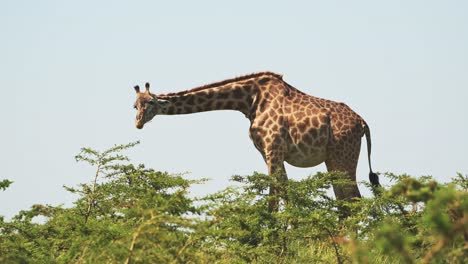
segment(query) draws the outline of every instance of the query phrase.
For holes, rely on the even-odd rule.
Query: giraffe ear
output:
[[[138,85],[137,85],[135,86],[134,87],[134,88],[137,94],[140,92],[140,89]]]
[[[145,85],[146,90],[146,94],[147,92],[149,95],[149,91],[150,85],[148,81]]]

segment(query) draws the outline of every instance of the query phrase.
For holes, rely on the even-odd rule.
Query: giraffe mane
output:
[[[188,90],[177,92],[158,95],[161,96],[174,96],[183,95],[189,93],[211,88],[220,86],[235,82],[246,80],[263,76],[271,76],[279,79],[282,80],[283,75],[267,71],[263,72],[259,72],[241,76],[213,83],[208,84],[201,86]]]

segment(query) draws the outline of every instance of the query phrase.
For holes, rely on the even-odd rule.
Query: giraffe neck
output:
[[[219,87],[213,87],[195,91],[192,90],[181,92],[174,94],[156,95],[161,104],[157,114],[164,115],[173,115],[186,114],[209,111],[220,110],[237,110],[247,115],[251,108],[252,104],[255,87],[254,85],[244,85],[230,84]]]
[[[164,94],[156,95],[161,106],[157,108],[157,115],[176,115],[218,110],[236,110],[241,112],[248,116],[252,108],[253,101],[258,93],[267,86],[268,81],[275,78],[281,79],[281,76],[270,72],[260,73],[220,82],[189,90],[176,93]]]

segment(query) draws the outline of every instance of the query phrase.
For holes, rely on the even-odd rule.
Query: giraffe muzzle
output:
[[[143,123],[137,122],[136,123],[136,128],[138,129],[142,129],[144,125]]]

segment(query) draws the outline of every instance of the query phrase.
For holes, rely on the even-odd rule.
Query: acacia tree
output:
[[[328,194],[332,184],[351,184],[338,173],[320,173],[298,181],[290,180],[284,188],[286,196],[278,211],[271,212],[268,205],[273,198],[267,193],[272,178],[258,172],[248,176],[235,176],[231,178],[237,185],[199,199],[188,196],[190,185],[203,182],[184,179],[183,175],[173,175],[130,163],[129,159],[122,153],[139,142],[115,146],[102,152],[84,147],[76,157],[77,162],[91,165],[94,169],[87,183],[64,188],[78,197],[72,207],[34,205],[28,210],[21,211],[9,221],[0,216],[0,263],[265,263],[464,263],[468,256],[468,178],[460,173],[451,183],[441,184],[429,177],[414,178],[407,175],[386,174],[394,183],[386,189],[375,189],[379,196],[359,199],[351,203],[336,200]],[[339,212],[339,208],[348,208],[350,216],[344,219]],[[12,182],[0,181],[0,189],[4,190]]]
[[[95,172],[90,182],[73,187],[65,187],[69,192],[79,195],[72,208],[37,205],[26,211],[22,211],[9,222],[2,221],[0,227],[0,263],[29,262],[58,263],[145,262],[156,262],[160,263],[183,262],[189,258],[195,259],[193,250],[190,246],[193,227],[198,223],[199,219],[186,216],[200,213],[187,196],[188,186],[200,181],[188,181],[180,175],[172,175],[146,168],[142,165],[135,165],[128,163],[128,158],[120,153],[138,143],[117,146],[102,152],[84,147],[76,157],[77,161],[86,163],[95,167]],[[33,219],[38,216],[46,217],[45,223],[36,223]]]
[[[6,190],[13,182],[7,179],[3,180],[1,180],[0,183],[0,190]]]

